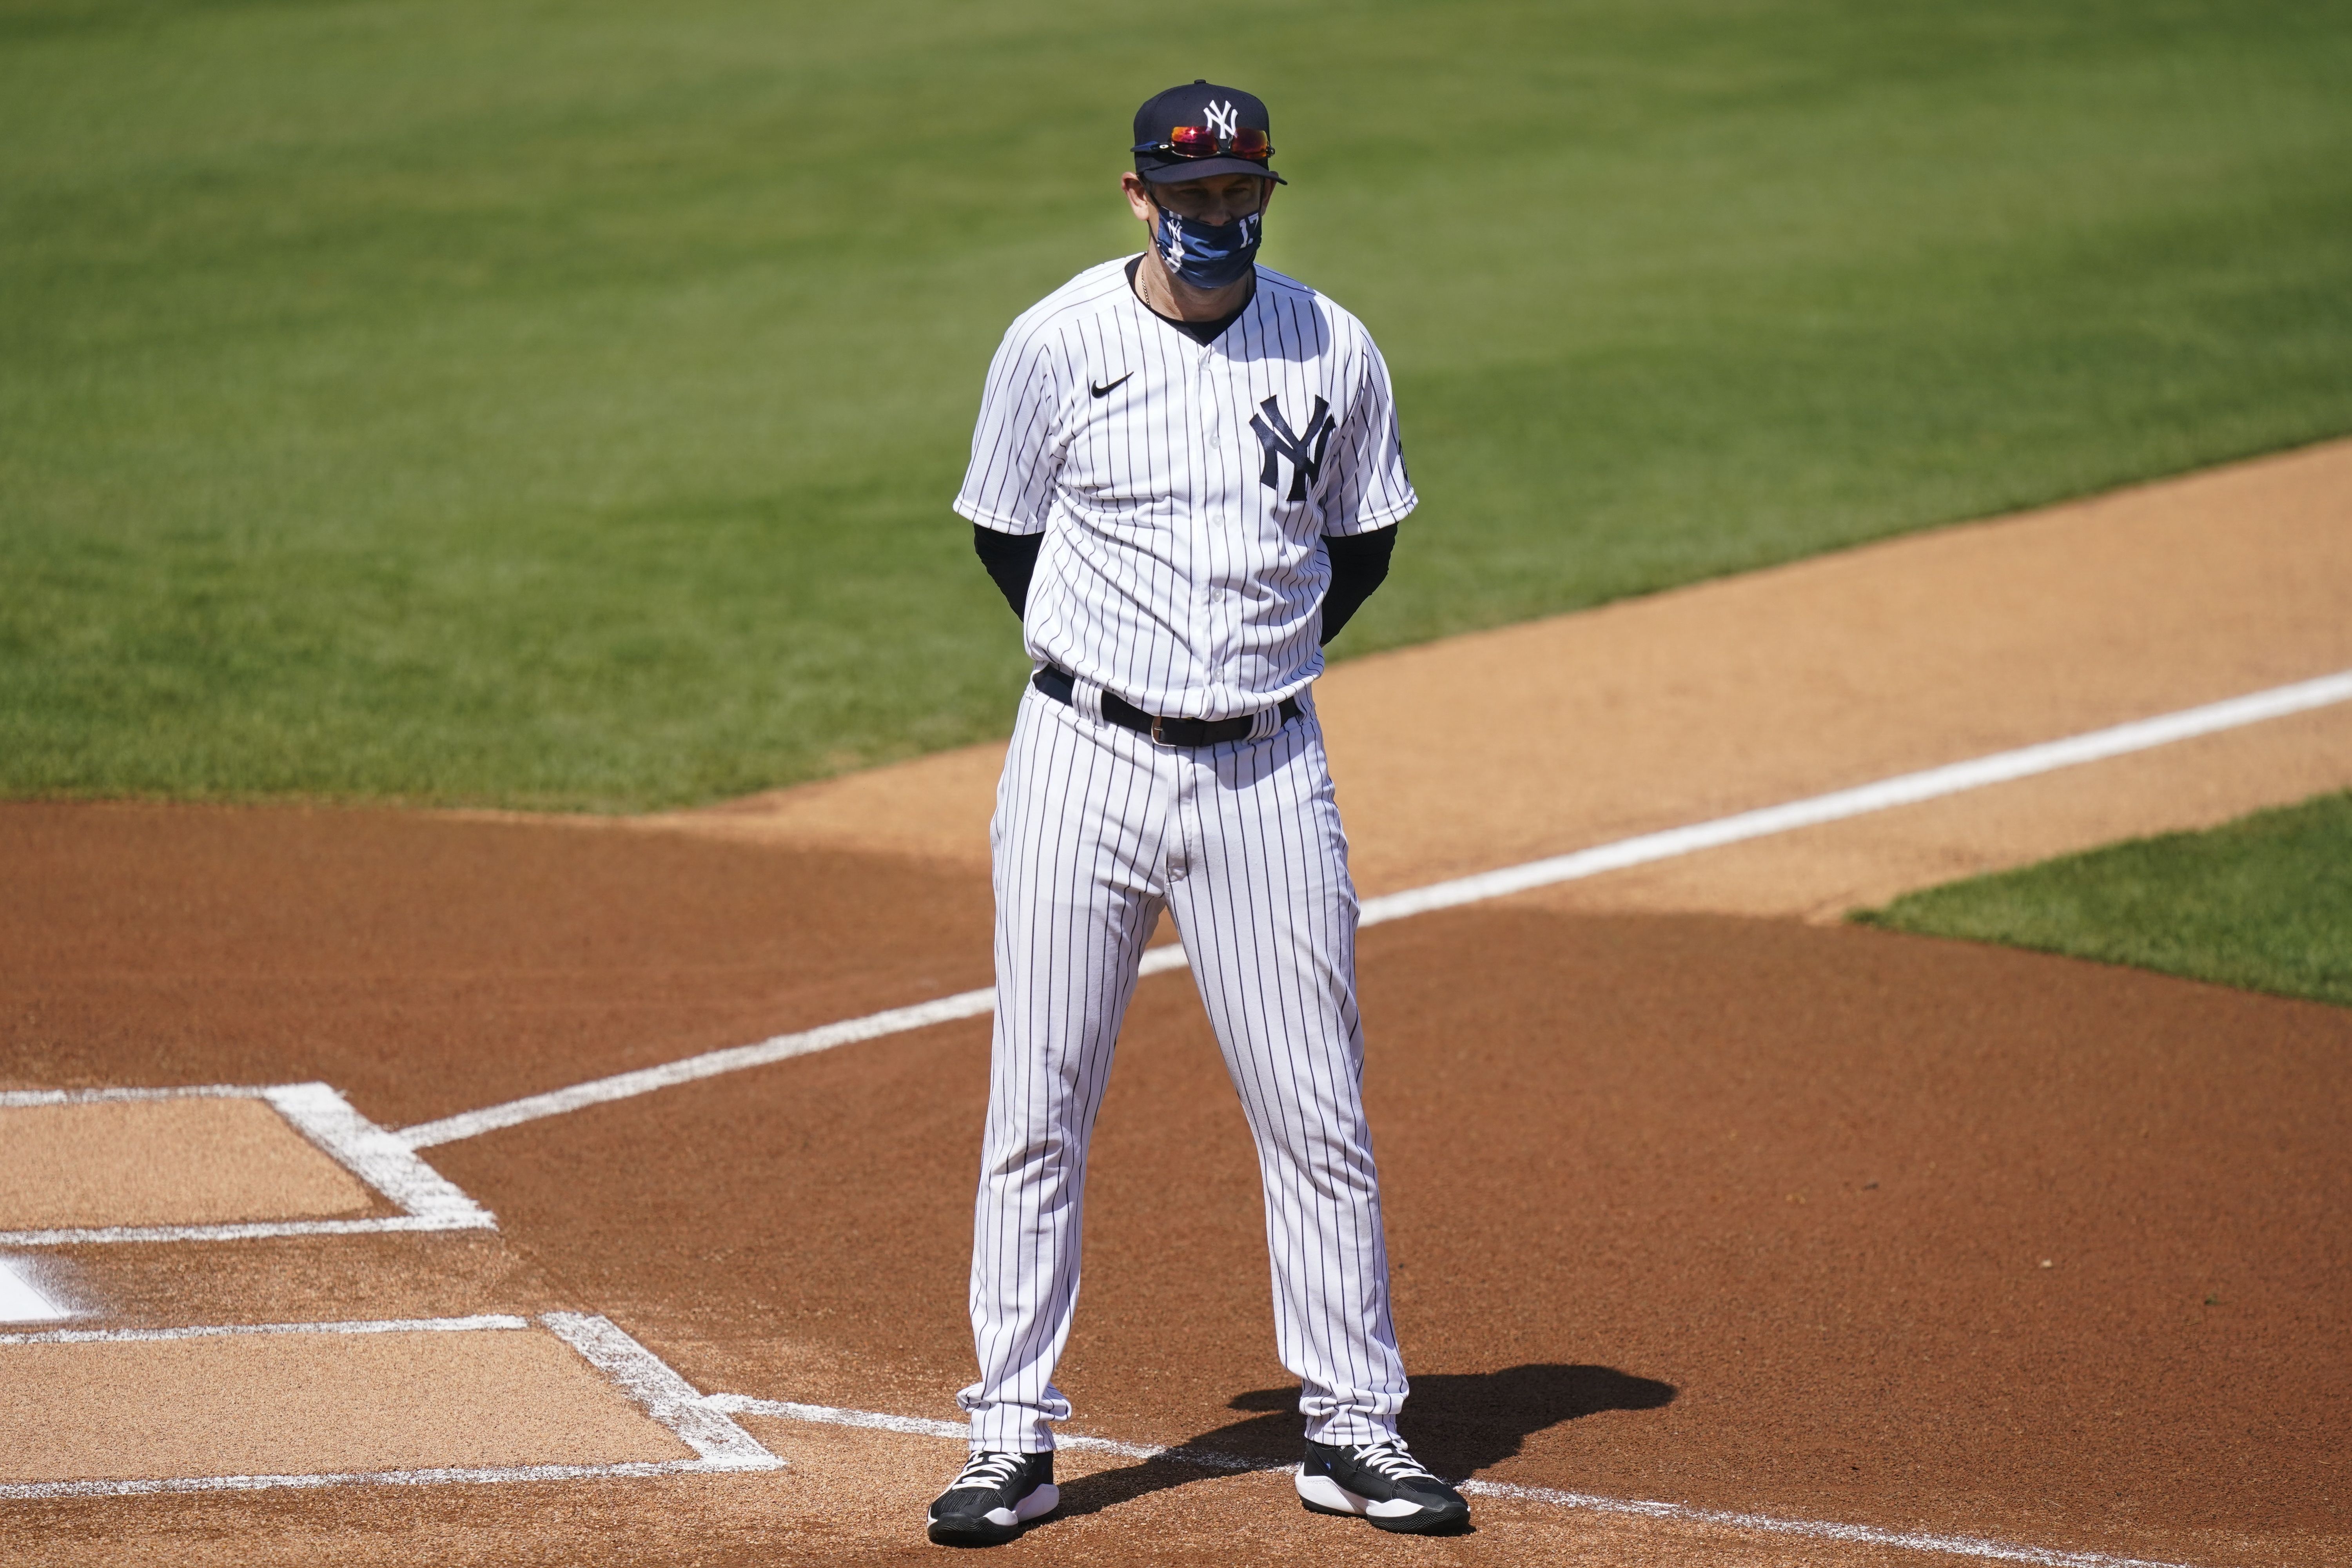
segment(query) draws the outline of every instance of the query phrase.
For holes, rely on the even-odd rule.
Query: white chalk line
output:
[[[1372,925],[1958,794],[2352,700],[2352,671],[2345,671],[2224,700],[1787,803],[1369,900],[1361,905],[1359,925]],[[412,1126],[393,1135],[413,1150],[459,1141],[498,1130],[707,1078],[991,1012],[994,994],[992,986],[642,1068]],[[1139,972],[1148,976],[1189,966],[1181,946],[1148,951]]]
[[[419,1486],[648,1478],[739,1471],[744,1467],[693,1459],[604,1464],[277,1474],[0,1484],[0,1500],[29,1500],[178,1493],[228,1492],[358,1485]]]
[[[950,996],[602,1079],[402,1129],[394,1135],[412,1150],[462,1140],[518,1124],[710,1077],[768,1064],[838,1047],[989,1013],[994,1005],[992,986]]]
[[[1364,904],[1360,923],[1370,924],[1506,895],[2013,781],[2352,700],[2352,671],[2345,671],[2224,700],[1857,786],[1371,900]]]
[[[26,1108],[97,1101],[145,1101],[194,1098],[259,1098],[264,1091],[258,1087],[205,1085],[194,1086],[37,1089],[0,1091],[0,1109]]]
[[[62,1227],[0,1232],[0,1246],[54,1246],[142,1242],[221,1241],[310,1236],[337,1236],[496,1228],[495,1216],[428,1166],[400,1136],[365,1119],[330,1084],[310,1082],[271,1086],[206,1085],[187,1087],[12,1091],[0,1094],[0,1110],[110,1101],[151,1101],[182,1099],[259,1099],[270,1104],[298,1132],[403,1213],[349,1219],[279,1220],[197,1225]]]
[[[239,1223],[199,1226],[119,1226],[0,1232],[0,1245],[50,1246],[151,1242],[206,1242],[297,1237],[442,1232],[468,1228],[495,1229],[495,1222],[488,1217],[461,1223],[432,1216],[392,1215],[359,1219]]]
[[[1465,1494],[1591,1511],[1997,1561],[2032,1563],[2045,1568],[2192,1568],[2189,1564],[2035,1547],[1988,1539],[1714,1510],[1668,1502],[1622,1499],[1474,1479],[1455,1483]],[[968,1442],[969,1424],[721,1394],[705,1398],[707,1407],[730,1412]],[[1139,1460],[1161,1459],[1222,1471],[1296,1471],[1296,1464],[1180,1446],[1141,1445],[1093,1436],[1056,1434],[1057,1448],[1106,1452]]]
[[[643,1406],[653,1418],[674,1433],[710,1466],[732,1469],[774,1469],[784,1463],[721,1411],[708,1406],[697,1389],[611,1321],[599,1315],[551,1312],[541,1315],[540,1321]]]
[[[262,1095],[298,1130],[366,1184],[400,1207],[409,1216],[443,1222],[448,1228],[495,1228],[494,1216],[418,1158],[406,1142],[358,1113],[339,1092],[322,1081],[268,1087]]]
[[[156,1342],[250,1335],[287,1335],[309,1333],[352,1335],[416,1332],[452,1332],[528,1329],[528,1320],[512,1314],[484,1314],[456,1318],[319,1321],[91,1330],[58,1330],[0,1334],[0,1346],[17,1345]]]
[[[539,1324],[562,1340],[698,1456],[692,1459],[546,1465],[0,1483],[0,1500],[27,1500],[365,1485],[483,1484],[773,1471],[787,1464],[700,1394],[681,1376],[611,1321],[593,1314],[551,1312],[540,1315]],[[470,1317],[49,1331],[0,1335],[0,1347],[187,1340],[226,1336],[529,1331],[530,1321],[514,1314],[482,1314]]]
[[[1666,1502],[1615,1499],[1554,1489],[1472,1479],[1458,1484],[1465,1494],[1540,1503],[1581,1510],[1651,1518],[1863,1545],[1872,1545],[1996,1561],[2034,1563],[2049,1568],[2191,1568],[2191,1564],[2029,1546],[1973,1536],[1950,1535],[1700,1508]]]

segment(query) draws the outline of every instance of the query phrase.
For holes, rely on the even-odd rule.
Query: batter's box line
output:
[[[206,1086],[0,1092],[0,1109],[110,1101],[144,1101],[194,1098],[264,1100],[309,1141],[402,1213],[360,1218],[271,1221],[222,1224],[58,1228],[0,1232],[0,1246],[52,1246],[98,1243],[204,1241],[497,1228],[495,1216],[425,1163],[405,1141],[362,1115],[332,1087],[321,1081],[272,1086]]]
[[[697,1454],[694,1459],[492,1467],[449,1467],[386,1470],[0,1483],[0,1500],[40,1500],[320,1488],[352,1485],[409,1486],[513,1483],[763,1472],[786,1468],[786,1462],[704,1399],[688,1382],[618,1326],[600,1315],[550,1312],[537,1320]],[[530,1322],[513,1314],[487,1314],[468,1318],[49,1331],[0,1335],[0,1346],[194,1339],[246,1334],[442,1332],[525,1330]]]
[[[1580,1510],[1979,1559],[2035,1564],[2037,1568],[2194,1568],[2189,1564],[2031,1546],[1987,1539],[1706,1509],[1670,1502],[1620,1499],[1472,1479],[1455,1483],[1465,1494]],[[705,1407],[724,1412],[968,1442],[970,1426],[964,1423],[716,1393],[702,1400]],[[1227,1472],[1296,1471],[1296,1464],[1182,1446],[1145,1445],[1083,1435],[1056,1434],[1059,1449],[1101,1452],[1139,1460],[1162,1460]]]

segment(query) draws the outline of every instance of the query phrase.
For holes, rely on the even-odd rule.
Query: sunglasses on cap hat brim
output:
[[[1265,131],[1245,126],[1221,139],[1213,128],[1197,126],[1175,126],[1162,142],[1139,143],[1131,150],[1136,153],[1155,153],[1181,159],[1203,159],[1223,155],[1264,163],[1274,153]]]
[[[1155,156],[1170,162],[1138,170],[1148,179],[1160,183],[1173,183],[1221,174],[1252,174],[1286,183],[1266,165],[1274,151],[1265,130],[1244,127],[1225,137],[1219,137],[1211,127],[1179,126],[1171,128],[1166,140],[1136,143],[1130,151],[1138,156]]]

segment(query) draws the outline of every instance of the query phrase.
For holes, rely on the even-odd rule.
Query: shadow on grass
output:
[[[1679,1392],[1674,1385],[1602,1366],[1536,1363],[1480,1374],[1415,1375],[1402,1426],[1416,1456],[1434,1472],[1449,1479],[1466,1478],[1518,1454],[1527,1437],[1566,1421],[1606,1410],[1651,1410],[1670,1403]],[[1172,1447],[1161,1456],[1071,1479],[1062,1486],[1058,1520],[1091,1514],[1155,1492],[1246,1468],[1277,1468],[1297,1462],[1304,1434],[1294,1387],[1247,1392],[1231,1400],[1229,1409],[1253,1414]]]

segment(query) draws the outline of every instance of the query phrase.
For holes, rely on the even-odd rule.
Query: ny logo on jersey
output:
[[[1328,439],[1336,426],[1326,399],[1318,395],[1303,432],[1294,434],[1281,412],[1276,398],[1270,396],[1260,403],[1261,413],[1249,422],[1265,449],[1260,481],[1270,489],[1280,489],[1280,459],[1286,458],[1293,464],[1293,475],[1286,500],[1294,503],[1305,500],[1308,486],[1318,479]]]
[[[1232,101],[1206,103],[1203,112],[1211,129],[1218,139],[1230,142],[1237,129],[1237,110]]]

